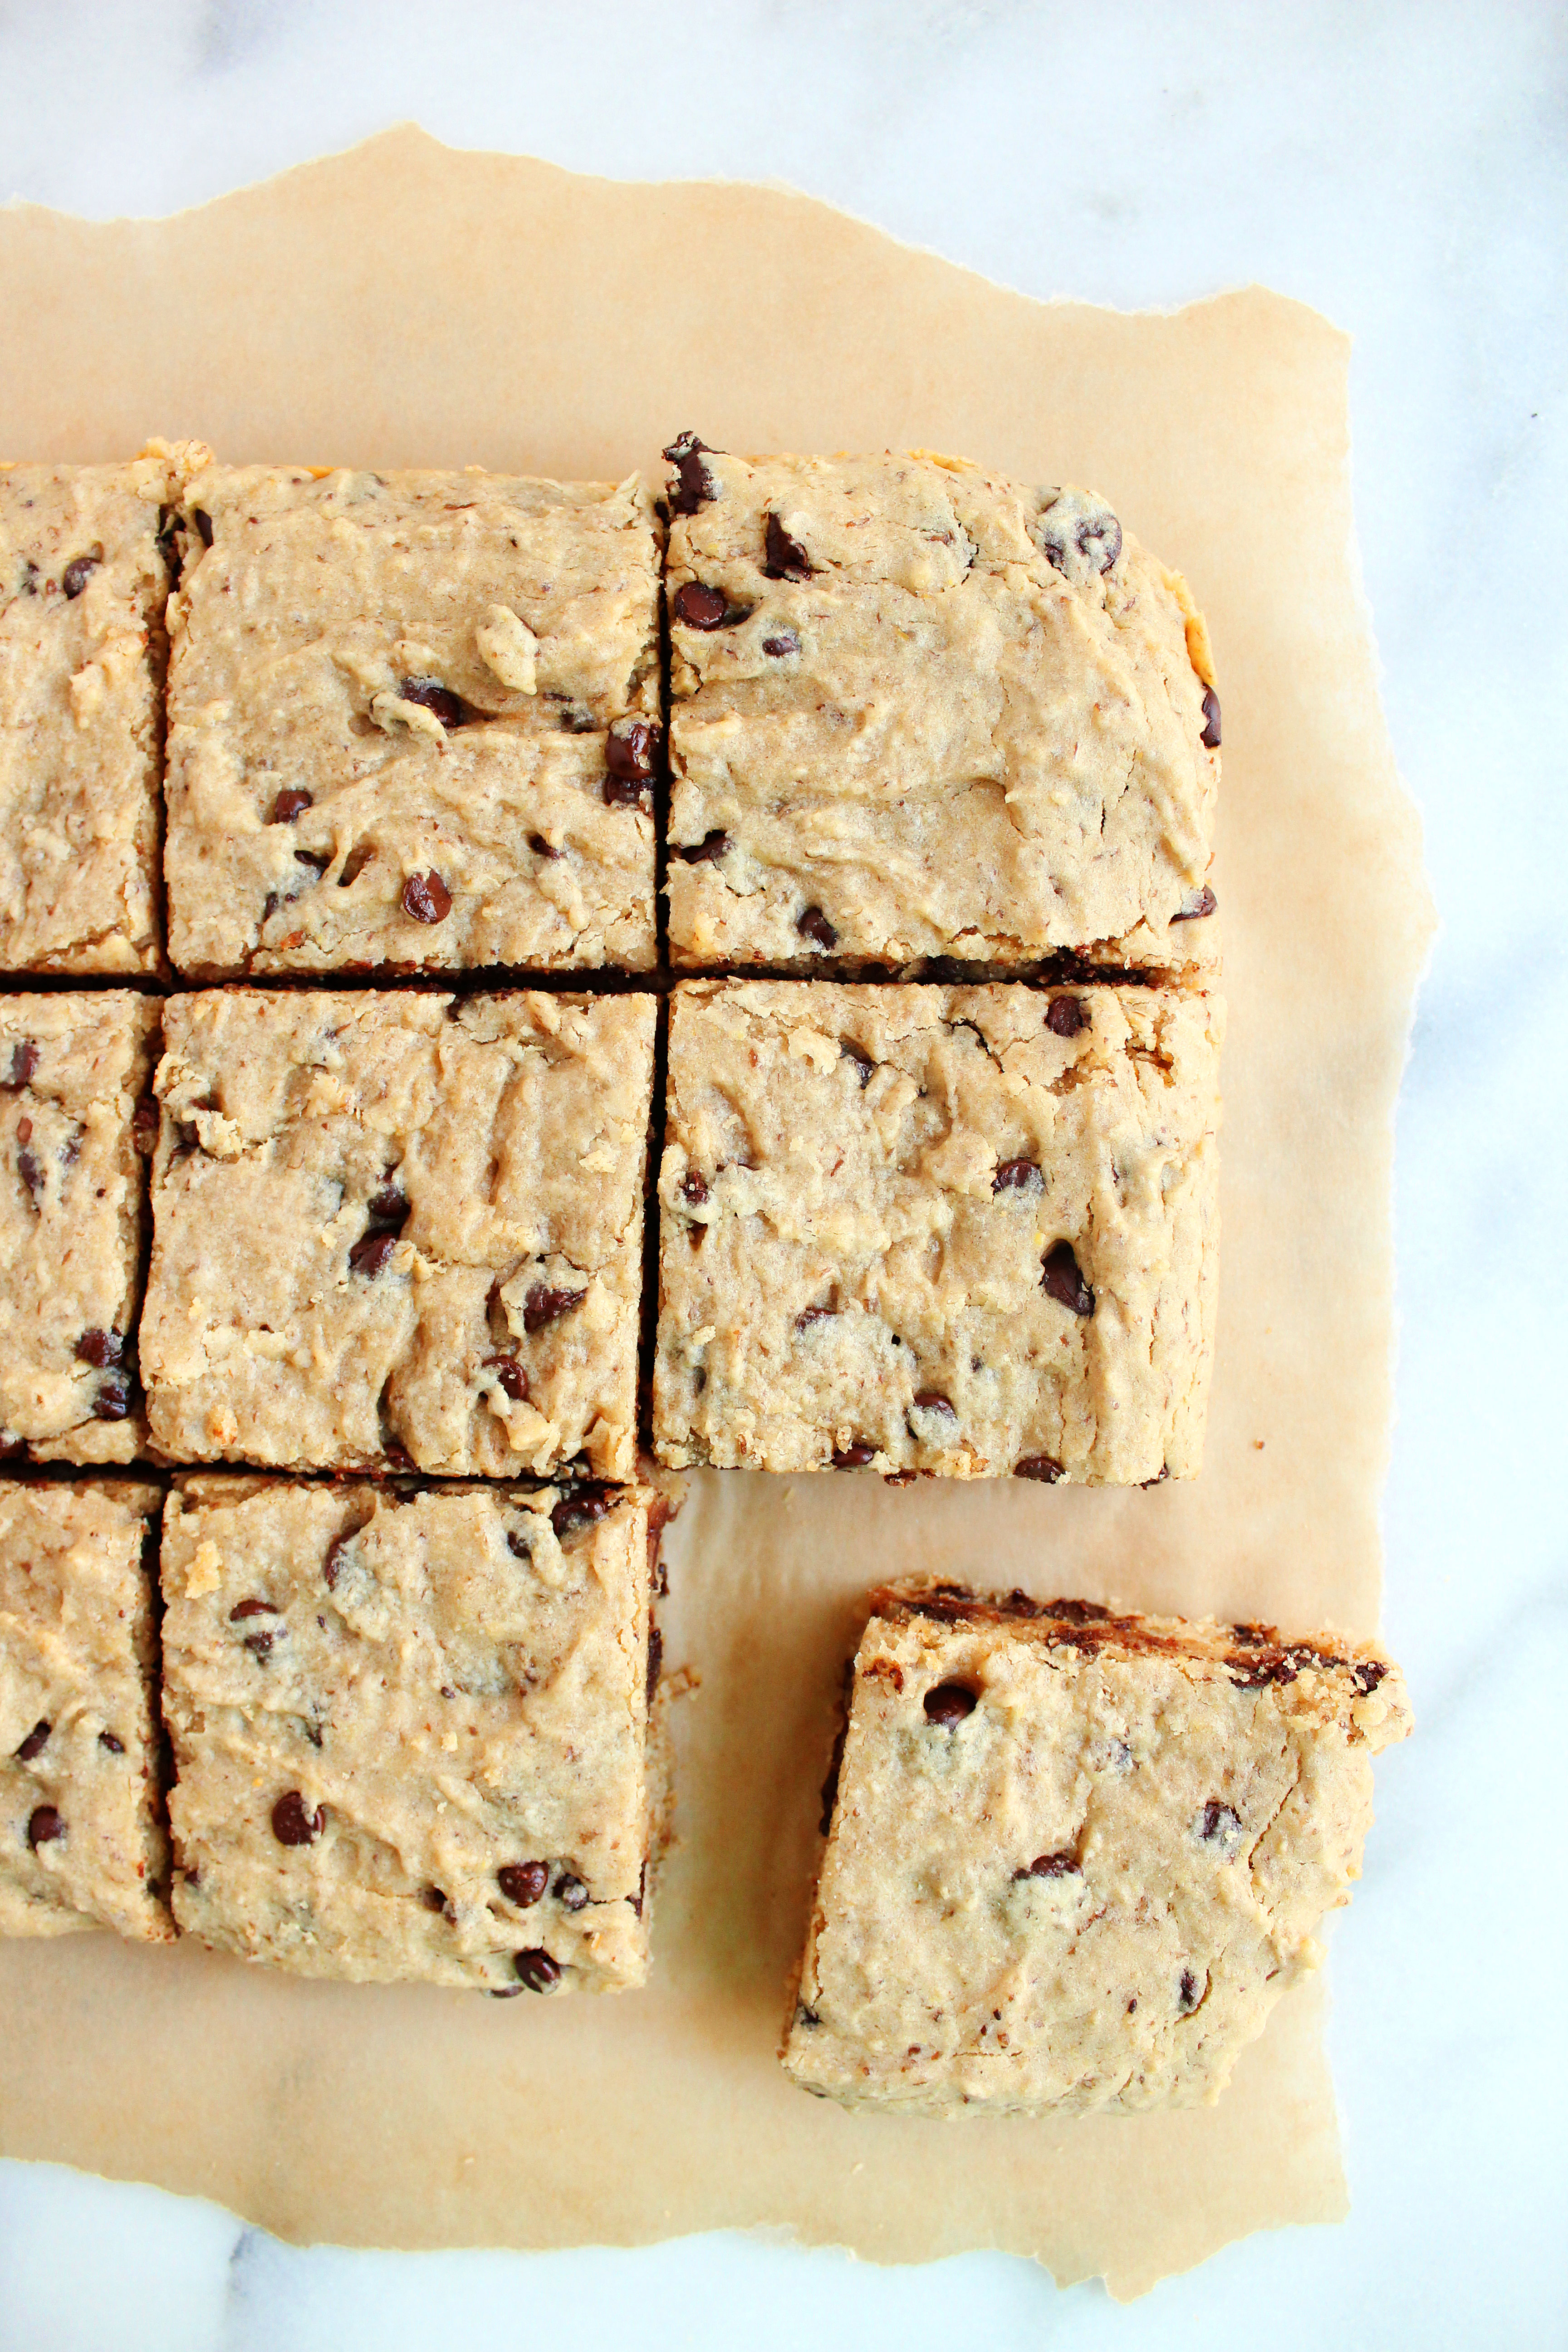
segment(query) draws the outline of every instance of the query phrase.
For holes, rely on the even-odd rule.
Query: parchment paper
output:
[[[1378,1503],[1391,1412],[1390,1122],[1416,974],[1431,926],[1415,814],[1393,771],[1353,547],[1347,474],[1346,340],[1307,309],[1256,289],[1162,317],[1026,301],[795,194],[739,185],[616,186],[521,160],[453,153],[410,129],[170,222],[90,226],[27,207],[0,215],[0,436],[15,457],[113,458],[155,433],[205,436],[228,459],[381,465],[473,463],[564,476],[619,478],[684,426],[743,451],[921,446],[969,455],[1032,480],[1089,484],[1191,584],[1210,620],[1225,717],[1219,890],[1228,963],[1221,1313],[1206,1467],[1201,1482],[1133,1493],[703,1474],[672,1533],[666,1656],[698,1685],[671,1702],[681,1837],[658,1887],[655,1981],[644,1994],[554,2002],[301,1983],[197,1950],[140,1951],[103,1937],[0,1946],[0,2148],[208,2194],[286,2237],[396,2245],[632,2243],[715,2226],[772,2225],[890,2261],[991,2246],[1037,2255],[1063,2281],[1099,2272],[1127,2296],[1249,2230],[1346,2210],[1315,1987],[1288,1997],[1214,2110],[1052,2126],[854,2118],[789,2088],[773,2061],[784,1979],[803,1930],[816,1806],[839,1665],[868,1581],[914,1568],[1152,1606],[1371,1633],[1379,1609]]]

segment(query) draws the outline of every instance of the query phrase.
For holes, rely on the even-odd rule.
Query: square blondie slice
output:
[[[168,999],[153,1191],[154,1238],[140,1345],[153,1450],[175,1465],[229,1459],[278,1468],[403,1467],[454,1475],[544,1475],[573,1462],[608,1478],[628,1476],[634,1465],[643,1217],[656,1006],[652,996],[229,991]]]
[[[310,1975],[479,1986],[495,1992],[616,1989],[642,1982],[648,1955],[645,1875],[652,1825],[647,1760],[649,1696],[658,1657],[648,1627],[659,1515],[649,1489],[489,1486],[406,1492],[393,1485],[303,1485],[209,1475],[183,1478],[169,1497],[163,1538],[164,1704],[178,1775],[170,1801],[178,1925],[209,1944]]]
[[[142,1940],[168,1940],[174,1934],[166,1902],[167,1847],[160,1809],[157,1727],[152,1688],[158,1661],[151,1552],[162,1492],[150,1484],[119,1480],[60,1482],[0,1480],[0,1936],[52,1936],[102,1927]]]
[[[171,959],[186,976],[394,969],[651,967],[656,960],[653,781],[659,759],[658,529],[646,485],[563,484],[468,471],[374,473],[214,467],[189,486],[184,572],[170,610],[167,873]]]
[[[671,648],[669,931],[672,958],[683,966],[868,961],[897,967],[934,957],[1016,971],[1069,951],[1120,969],[1218,968],[1211,856],[1219,775],[1220,714],[1207,632],[1184,581],[1142,547],[1095,493],[1019,485],[979,466],[923,453],[746,459],[709,450],[689,435],[673,446],[668,586]]]
[[[1213,2103],[1282,1991],[1321,1958],[1313,1934],[1325,1911],[1347,1902],[1372,1815],[1372,1757],[1411,1727],[1403,1676],[1381,1653],[1325,1635],[1282,1643],[1271,1628],[1119,1615],[1083,1601],[984,1601],[946,1584],[881,1591],[856,1658],[845,1738],[824,1797],[832,1819],[782,2059],[798,2084],[840,2101],[918,2112],[1076,2113]]]
[[[1138,986],[936,986],[700,981],[675,991],[670,1024],[654,1407],[655,1450],[672,1467],[703,1463],[789,1472],[836,1466],[1110,1484],[1195,1475],[1201,1464],[1216,1286],[1219,1001]]]
[[[165,606],[172,577],[169,521],[184,485],[210,455],[197,445],[153,443],[137,460],[116,466],[0,465],[0,971],[125,975],[159,971],[163,963],[159,860]]]
[[[40,1459],[100,1464],[130,1462],[139,1451],[143,1423],[136,1381],[136,1321],[146,1220],[147,1160],[156,1131],[156,1107],[149,1096],[161,1008],[158,999],[116,991],[0,996],[0,1144],[6,1177],[0,1193],[0,1448]]]

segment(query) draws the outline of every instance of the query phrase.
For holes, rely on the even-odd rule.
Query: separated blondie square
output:
[[[670,1024],[653,1415],[660,1460],[788,1472],[832,1467],[1117,1485],[1195,1475],[1201,1462],[1214,1328],[1217,1239],[1218,1000],[1138,986],[934,986],[697,981],[676,989]]]
[[[120,466],[0,465],[0,971],[131,975],[161,968],[160,797],[165,607],[171,579],[170,520],[186,482],[210,457],[200,445],[151,443],[140,458]]]
[[[1206,629],[1184,581],[1139,545],[1100,496],[1079,489],[1022,486],[971,463],[923,454],[742,459],[684,436],[673,446],[668,589],[671,649],[669,932],[672,959],[686,967],[868,962],[895,968],[938,957],[1006,971],[1069,952],[1116,969],[1217,971],[1211,857],[1219,773],[1220,712]]]
[[[240,988],[168,999],[153,1191],[154,1238],[140,1347],[153,1450],[175,1465],[233,1459],[279,1468],[397,1467],[479,1475],[544,1475],[572,1463],[605,1477],[629,1476],[634,1464],[644,1189],[656,1008],[651,996],[268,992]]]
[[[1086,1601],[984,1601],[953,1585],[899,1587],[879,1594],[855,1663],[846,1732],[825,1797],[832,1820],[782,2057],[798,2084],[844,2103],[931,2113],[1079,2113],[1212,2103],[1281,1993],[1321,1958],[1313,1934],[1325,1911],[1347,1902],[1372,1817],[1372,1758],[1411,1727],[1403,1676],[1382,1653],[1325,1634],[1285,1642],[1269,1627],[1120,1615]]]
[[[167,1847],[160,1811],[157,1728],[152,1690],[157,1658],[152,1552],[162,1492],[152,1485],[121,1480],[20,1483],[0,1480],[0,1936],[52,1936],[104,1927],[138,1940],[163,1940],[174,1934],[166,1902]]]
[[[646,485],[563,484],[468,471],[375,473],[212,467],[188,487],[183,581],[172,604],[168,760],[170,956],[186,976],[395,969],[651,967],[656,960],[653,781],[660,763],[658,648],[659,533]]]
[[[480,1486],[418,1492],[381,1486],[296,1484],[207,1475],[183,1479],[169,1497],[163,1538],[164,1703],[178,1776],[169,1802],[176,1860],[173,1904],[181,1928],[210,1944],[307,1975],[479,1987],[499,1993],[613,1990],[642,1982],[648,1951],[646,1874],[651,1832],[647,1728],[658,1652],[649,1634],[650,1578],[659,1517],[648,1489]]]
[[[156,1135],[157,1108],[150,1095],[161,1005],[156,998],[113,991],[0,996],[0,1146],[6,1177],[0,1196],[0,1448],[40,1459],[89,1464],[129,1463],[141,1448],[142,1420],[136,1375],[135,1333],[146,1216],[147,1161]]]

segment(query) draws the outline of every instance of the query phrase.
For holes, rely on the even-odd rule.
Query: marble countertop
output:
[[[0,2164],[0,2352],[196,2352],[443,2342],[880,2347],[983,2332],[988,2346],[1211,2346],[1266,2328],[1274,2345],[1543,2346],[1568,2340],[1562,2216],[1568,2174],[1562,1690],[1568,1679],[1563,1517],[1568,982],[1559,904],[1568,853],[1561,709],[1568,652],[1559,549],[1568,522],[1566,25],[1555,6],[1387,0],[1363,9],[1075,8],[999,0],[706,0],[680,10],[471,5],[461,16],[406,0],[125,0],[93,10],[0,9],[0,191],[100,216],[171,211],[410,117],[454,145],[509,149],[621,177],[707,174],[786,181],[1031,294],[1164,307],[1255,278],[1306,299],[1352,333],[1353,489],[1396,757],[1420,806],[1443,928],[1423,990],[1398,1122],[1399,1416],[1386,1500],[1386,1638],[1407,1669],[1421,1735],[1381,1776],[1374,1866],[1332,1951],[1331,2040],[1352,2206],[1342,2227],[1258,2235],[1127,2309],[1003,2256],[893,2272],[740,2236],[694,2240],[635,2253],[395,2255],[288,2249],[216,2209],[40,2166]]]

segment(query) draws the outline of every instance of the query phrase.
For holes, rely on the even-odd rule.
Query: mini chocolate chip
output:
[[[133,1143],[136,1150],[144,1155],[155,1149],[158,1135],[160,1113],[157,1099],[152,1096],[142,1096],[138,1100],[132,1112],[132,1126]]]
[[[952,1402],[945,1394],[929,1389],[915,1392],[911,1400],[911,1408],[931,1412],[954,1422],[957,1416]]]
[[[74,600],[81,593],[92,572],[98,568],[101,559],[84,555],[72,559],[65,567],[62,575],[62,587],[68,600]]]
[[[440,923],[449,915],[453,903],[450,892],[438,870],[430,869],[426,874],[415,873],[406,879],[402,895],[402,905],[406,914],[412,919],[427,925]]]
[[[707,1203],[710,1199],[710,1188],[706,1180],[699,1171],[689,1169],[682,1180],[680,1187],[681,1196],[688,1203],[695,1206]]]
[[[123,1373],[110,1373],[100,1382],[93,1402],[92,1410],[95,1418],[108,1423],[122,1420],[128,1416],[130,1406],[130,1385],[128,1377]]]
[[[804,1333],[819,1323],[826,1320],[837,1319],[837,1310],[824,1305],[812,1305],[800,1311],[795,1318],[795,1328],[797,1333]]]
[[[279,1613],[272,1605],[257,1597],[243,1599],[232,1608],[229,1613],[229,1622],[245,1622],[259,1615],[274,1615]]]
[[[35,1852],[40,1845],[63,1838],[66,1832],[66,1824],[56,1806],[46,1804],[35,1809],[30,1817],[27,1829],[27,1843]]]
[[[521,1402],[529,1402],[530,1391],[527,1372],[514,1355],[494,1355],[484,1360],[482,1369],[494,1370],[500,1386],[511,1401]]]
[[[1122,544],[1122,534],[1119,520],[1113,514],[1105,513],[1100,515],[1086,517],[1079,523],[1075,535],[1079,551],[1090,561],[1099,560],[1099,568],[1102,574],[1109,572],[1121,554]]]
[[[532,1558],[532,1546],[522,1533],[515,1529],[508,1532],[507,1540],[509,1549],[514,1557],[531,1561]]]
[[[646,1689],[647,1703],[651,1705],[661,1672],[663,1649],[662,1634],[658,1626],[650,1624],[648,1637]]]
[[[204,546],[210,549],[214,542],[214,527],[209,514],[199,507],[192,509],[192,518]]]
[[[1080,1317],[1092,1318],[1095,1307],[1094,1294],[1083,1278],[1070,1244],[1064,1240],[1053,1244],[1043,1259],[1042,1286],[1050,1297]]]
[[[1216,749],[1221,746],[1221,709],[1218,696],[1211,687],[1204,691],[1202,705],[1205,723],[1200,737],[1201,743],[1205,748]]]
[[[30,1761],[39,1754],[47,1743],[51,1730],[51,1723],[47,1719],[40,1719],[27,1734],[15,1752],[16,1759],[25,1762]]]
[[[529,847],[537,855],[547,859],[558,859],[562,853],[559,849],[552,846],[541,834],[531,832],[527,837]]]
[[[119,1363],[121,1360],[124,1343],[120,1333],[93,1327],[85,1331],[76,1344],[75,1354],[77,1359],[100,1370]]]
[[[1089,1025],[1089,1015],[1081,1000],[1073,995],[1062,994],[1052,999],[1047,1016],[1047,1026],[1055,1035],[1069,1039]]]
[[[260,1660],[270,1654],[276,1636],[272,1630],[264,1630],[245,1637],[242,1645]]]
[[[124,1753],[123,1742],[111,1731],[107,1729],[100,1732],[99,1736],[100,1744],[107,1751],[112,1754],[120,1755]]]
[[[516,1953],[513,1963],[516,1972],[523,1986],[534,1992],[544,1993],[559,1982],[561,1972],[559,1964],[542,1948],[535,1948]]]
[[[1369,1694],[1376,1688],[1388,1671],[1386,1664],[1382,1661],[1368,1659],[1357,1663],[1354,1669],[1354,1678],[1363,1694]]]
[[[405,677],[398,682],[396,690],[399,698],[429,710],[447,731],[462,726],[473,714],[461,697],[437,679],[430,677]]]
[[[557,1900],[570,1912],[576,1912],[586,1906],[589,1900],[589,1889],[580,1878],[570,1873],[563,1873],[556,1881],[553,1892]]]
[[[294,853],[294,861],[314,872],[318,877],[326,872],[331,862],[331,852],[300,850]]]
[[[606,1515],[611,1507],[611,1498],[601,1490],[584,1487],[574,1490],[561,1497],[552,1507],[551,1517],[552,1528],[559,1538],[594,1523]]]
[[[1203,1808],[1201,1835],[1205,1840],[1225,1842],[1241,1830],[1240,1817],[1232,1807],[1211,1798]]]
[[[942,1727],[952,1727],[973,1712],[977,1703],[977,1694],[965,1684],[951,1681],[934,1686],[925,1694],[922,1704],[928,1721]]]
[[[500,1866],[497,1873],[498,1882],[504,1895],[517,1907],[531,1907],[542,1898],[549,1884],[549,1870],[546,1863],[538,1860]]]
[[[1014,1874],[1016,1879],[1037,1878],[1054,1878],[1080,1874],[1080,1864],[1075,1853],[1069,1848],[1037,1856],[1026,1868],[1016,1871]]]
[[[693,845],[672,845],[672,854],[687,863],[717,862],[722,857],[729,845],[729,836],[723,829],[713,829],[707,833],[700,843]]]
[[[1181,908],[1170,919],[1172,923],[1207,919],[1216,911],[1217,901],[1211,887],[1205,884],[1197,894],[1193,903]]]
[[[338,887],[349,887],[372,861],[375,854],[373,845],[357,843],[350,851],[345,858],[338,878]]]
[[[579,1305],[586,1296],[586,1287],[575,1290],[549,1286],[541,1283],[532,1286],[525,1296],[523,1318],[526,1332],[533,1333],[560,1318]]]
[[[394,1254],[397,1237],[389,1232],[374,1230],[367,1233],[350,1248],[349,1262],[352,1270],[369,1278],[374,1278],[384,1271]]]
[[[1043,1178],[1037,1163],[1026,1158],[1019,1157],[999,1163],[993,1180],[993,1194],[1009,1191],[1022,1191],[1035,1189],[1043,1186]]]
[[[1020,1458],[1015,1465],[1013,1475],[1048,1484],[1058,1483],[1063,1474],[1063,1467],[1059,1461],[1043,1453]]]
[[[313,805],[313,796],[310,792],[300,789],[286,789],[278,793],[273,803],[269,821],[274,824],[289,823]]]
[[[784,528],[776,515],[770,511],[765,518],[764,537],[765,559],[763,567],[764,576],[776,580],[804,581],[813,576],[813,568],[803,547]]]
[[[710,473],[700,461],[704,454],[713,454],[694,433],[687,432],[680,434],[662,454],[677,469],[677,479],[668,491],[669,508],[672,516],[689,515],[717,495]]]
[[[803,909],[796,919],[796,929],[803,935],[826,950],[831,950],[837,943],[839,934],[820,907],[813,905]]]
[[[30,1038],[20,1041],[14,1045],[9,1076],[0,1086],[5,1091],[20,1091],[27,1087],[37,1068],[39,1058],[39,1046]]]
[[[335,1590],[341,1570],[342,1552],[357,1534],[358,1528],[351,1528],[339,1535],[329,1547],[323,1563],[323,1576],[329,1590]]]
[[[1183,2014],[1190,2011],[1196,2003],[1197,1994],[1196,1980],[1194,1972],[1184,1969],[1180,1978],[1179,2007]]]
[[[617,723],[611,730],[606,741],[606,765],[612,779],[643,784],[654,778],[660,730],[651,722],[639,719]]]
[[[712,631],[725,626],[731,610],[722,591],[703,583],[690,581],[681,584],[675,596],[672,607],[673,617],[682,625],[702,632]]]
[[[762,649],[765,656],[777,659],[798,654],[800,647],[799,638],[792,630],[767,636],[763,641]]]
[[[857,1068],[861,1090],[866,1089],[878,1066],[872,1056],[851,1040],[840,1038],[840,1060],[848,1059]]]
[[[24,1148],[17,1152],[17,1171],[32,1200],[36,1203],[44,1181],[43,1172],[37,1159],[30,1150]]]
[[[831,1458],[833,1468],[844,1470],[860,1468],[868,1465],[874,1460],[877,1449],[873,1445],[861,1442],[856,1442],[846,1447],[834,1452]]]
[[[275,1802],[270,1816],[273,1833],[279,1843],[292,1847],[303,1846],[314,1842],[323,1832],[325,1825],[325,1809],[319,1807],[308,1813],[301,1794],[299,1790],[289,1790]]]

